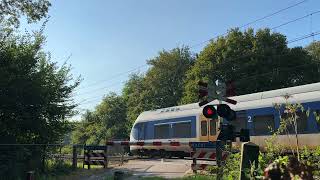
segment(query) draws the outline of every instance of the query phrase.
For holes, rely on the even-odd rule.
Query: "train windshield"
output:
[[[134,139],[137,140],[144,140],[145,138],[145,127],[144,123],[136,123],[138,124],[134,124],[136,125],[134,126],[132,134]]]

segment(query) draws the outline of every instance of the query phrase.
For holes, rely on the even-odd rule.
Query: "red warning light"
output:
[[[210,108],[207,109],[207,114],[210,115],[214,114],[213,113],[213,110]]]
[[[212,105],[208,105],[204,107],[203,110],[203,114],[206,118],[217,119],[218,117],[217,112],[214,106]]]

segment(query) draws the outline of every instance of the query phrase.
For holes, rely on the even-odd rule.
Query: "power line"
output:
[[[315,36],[320,34],[320,31],[316,31],[318,32],[315,32],[308,34],[305,35],[288,41],[288,44],[295,42],[311,37]],[[231,58],[228,60],[226,60],[220,63],[219,65],[229,63],[234,61],[248,56],[255,55],[254,51],[249,53],[235,58]],[[100,100],[101,96],[97,96],[90,98],[84,100],[87,101],[88,102],[81,103],[81,105],[88,104],[89,104],[98,100]],[[290,53],[284,53],[286,54],[272,55],[272,57],[279,57],[288,55]],[[244,78],[249,78],[252,76],[247,76]],[[88,101],[86,100],[91,100],[89,99],[93,99],[95,100]],[[255,76],[259,76],[262,74],[257,74],[259,75],[255,75]],[[259,55],[262,56],[266,56],[264,55]],[[268,74],[270,74],[269,72]]]
[[[92,83],[88,85],[81,87],[78,88],[81,89],[85,89],[89,87],[94,86],[98,84],[100,84],[111,80],[120,76],[122,76],[135,71],[148,66],[148,64],[144,64],[146,65],[141,65],[137,67],[131,69],[127,71],[116,74],[110,77],[110,78],[95,82],[96,83]]]
[[[105,90],[109,88],[114,87],[120,84],[118,83],[120,82],[116,82],[111,84],[110,85],[99,88],[94,89],[92,90],[77,94],[74,96],[78,96],[87,94],[101,90]]]
[[[320,11],[315,11],[313,12],[308,14],[297,18],[293,20],[289,21],[288,21],[277,26],[275,26],[269,29],[274,30],[275,29],[289,24],[300,20],[306,18],[315,14],[320,13]]]
[[[267,15],[252,21],[241,26],[238,28],[242,28],[255,23],[280,13],[284,11],[299,5],[306,2],[308,0],[304,0],[297,3]],[[271,29],[275,29],[286,25],[297,21],[313,15],[319,13],[320,11],[316,11],[314,12],[301,17],[295,19],[284,23],[277,26],[271,28]],[[301,40],[318,34],[318,32],[316,32],[311,35],[300,37],[297,39],[292,40],[287,43],[290,43],[295,42]],[[192,48],[201,44],[208,42],[213,39],[218,38],[216,37],[222,36],[228,33],[229,32],[226,32],[224,33],[201,43],[190,46],[190,48]],[[148,65],[143,65],[125,72],[119,74],[112,77],[118,77],[119,75],[123,75],[133,71],[139,68],[147,66]],[[109,81],[111,79],[107,79],[102,81],[90,84],[88,87],[96,85],[103,82]],[[84,93],[78,94],[81,95],[91,93],[94,91],[89,91]],[[100,88],[93,90],[96,91],[106,88],[105,86],[104,88]],[[87,104],[93,102],[94,100],[84,103]],[[239,57],[234,59],[239,59]],[[223,61],[226,62],[230,62],[228,61]],[[87,99],[85,101],[89,100]],[[95,98],[98,96],[94,97]],[[91,99],[93,98],[88,98]]]
[[[239,27],[239,28],[243,28],[248,26],[249,25],[253,24],[257,22],[273,16],[289,9],[299,5],[303,3],[307,2],[307,0],[302,0],[304,1],[301,1],[297,3],[287,7],[279,10],[277,11],[262,17],[252,21]]]
[[[308,1],[309,0],[304,0],[302,1],[301,1],[297,3],[287,7],[274,12],[270,14],[266,15],[262,17],[247,23],[240,26],[239,27],[239,28],[243,28],[248,26],[249,25],[253,24],[257,22],[265,19],[275,15],[292,8],[297,6]],[[224,35],[228,34],[228,30],[227,32],[221,34],[207,40],[196,44],[189,47],[191,48],[191,49],[198,46],[208,42],[217,38]]]
[[[248,26],[257,22],[273,16],[287,10],[297,6],[304,3],[308,1],[309,0],[304,0],[297,3],[279,10],[276,11],[270,14],[264,16],[260,18],[254,20],[245,24],[242,25],[238,28],[242,28]],[[124,75],[134,71],[141,68],[148,66],[149,65],[141,65],[137,67],[136,67],[125,72],[120,73],[111,77],[111,78],[104,80],[93,83],[88,85],[84,87],[80,87],[80,89],[82,89],[97,85],[97,84],[101,84],[101,83],[109,81],[112,79],[116,78],[116,77]],[[191,49],[195,47],[210,41],[220,36],[226,35],[228,32],[228,31],[226,32],[208,40],[204,41],[194,45],[191,45],[190,48]],[[283,26],[282,24],[281,26]]]
[[[249,53],[239,56],[231,58],[225,59],[218,65],[221,65],[226,64],[242,58],[248,57],[249,56],[256,55],[255,52],[249,52]],[[304,36],[299,37],[289,40],[287,44],[288,44],[302,40],[310,37],[315,36],[320,34],[320,31],[318,31],[313,33],[302,35]],[[275,56],[279,56],[288,55],[286,54],[282,54],[278,55],[272,55]],[[259,56],[263,56],[265,55],[261,55]]]
[[[315,31],[317,32],[313,32],[309,34],[304,35],[300,37],[293,39],[289,41],[288,40],[288,44],[302,40],[310,37],[313,37],[320,34],[320,31]]]
[[[280,73],[282,71],[279,71],[280,69],[286,71],[294,69],[296,69],[307,66],[313,66],[316,64],[319,65],[320,65],[320,63],[318,62],[314,62],[315,64],[304,64],[296,66],[291,67],[287,67],[277,68],[276,71],[266,72],[268,73],[262,73],[261,75],[261,73],[249,76],[243,77],[239,79],[237,79],[236,83],[239,82],[243,81],[244,80],[252,79],[256,77],[263,76],[271,74],[274,74],[276,72]]]

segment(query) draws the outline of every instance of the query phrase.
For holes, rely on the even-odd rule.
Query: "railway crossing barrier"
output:
[[[84,146],[84,154],[83,169],[86,164],[89,170],[90,169],[90,165],[100,165],[104,167],[105,168],[107,168],[108,164],[107,148],[109,148],[106,146]],[[93,152],[95,151],[100,151],[98,152]]]
[[[193,162],[191,166],[192,169],[196,174],[197,170],[204,170],[210,166],[217,166],[220,170],[222,166],[222,162],[227,158],[228,154],[224,144],[220,140],[212,142],[211,141],[207,142],[189,142],[167,141],[111,141],[107,141],[105,146],[84,146],[84,158],[83,167],[88,164],[88,169],[90,169],[90,165],[101,165],[105,168],[109,167],[108,166],[108,155],[107,157],[108,146],[151,146],[149,145],[156,146],[190,146],[193,150],[191,153],[191,155]],[[222,173],[218,170],[217,176],[222,178]],[[101,152],[94,152],[99,151]]]
[[[222,168],[222,161],[223,161],[227,158],[228,154],[222,142],[218,140],[219,141],[210,142],[212,141],[206,142],[191,142],[190,145],[192,147],[193,151],[192,150],[191,155],[193,162],[191,166],[191,167],[194,173],[197,173],[197,170],[204,170],[209,166],[214,166],[214,165],[218,167],[217,178],[217,179],[221,179],[222,177],[221,166]],[[200,159],[202,163],[197,163]],[[215,164],[211,163],[215,160]]]

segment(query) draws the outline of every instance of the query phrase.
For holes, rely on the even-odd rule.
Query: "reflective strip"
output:
[[[216,158],[216,153],[214,152],[204,152],[199,151],[195,152],[192,152],[191,156],[193,157],[191,158],[197,158],[195,159],[199,158],[208,159],[215,160]]]
[[[129,145],[129,141],[123,141],[119,144],[122,145]]]
[[[161,146],[162,144],[162,142],[156,142],[158,141],[152,143],[154,144],[152,145],[157,146]]]
[[[173,146],[180,146],[180,143],[178,142],[170,142],[170,145]]]
[[[136,145],[140,146],[144,146],[145,143],[143,142],[137,142]]]
[[[208,152],[198,151],[194,152],[195,151],[191,152],[191,157],[194,158],[205,159],[216,160],[216,152]],[[229,153],[227,152],[222,152],[222,160],[226,160],[228,156]]]

